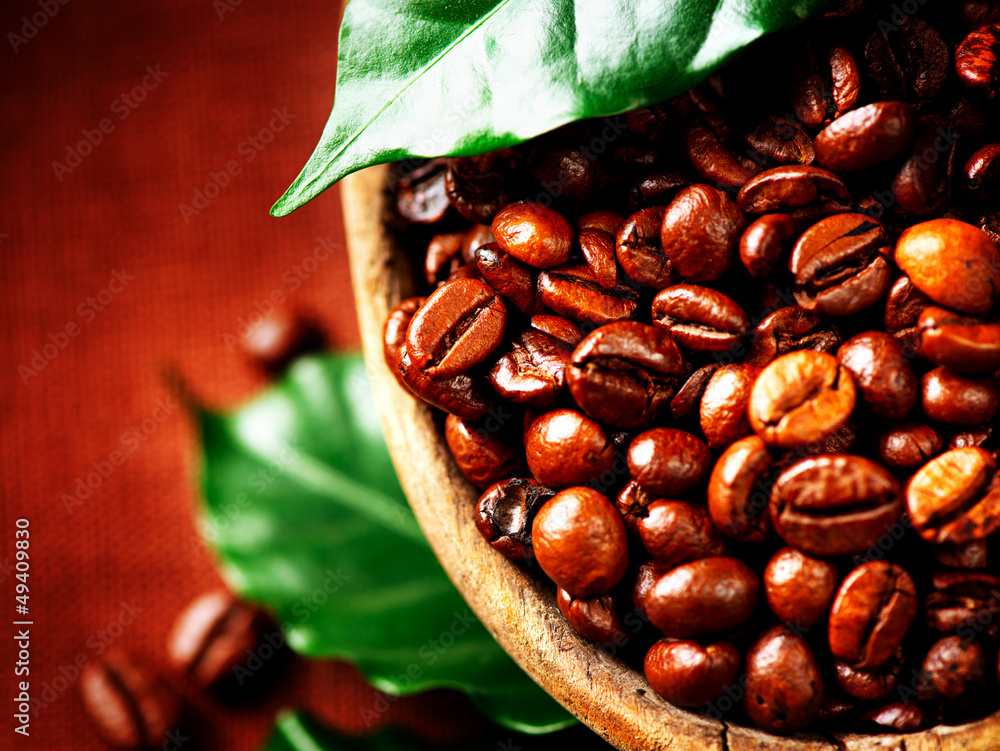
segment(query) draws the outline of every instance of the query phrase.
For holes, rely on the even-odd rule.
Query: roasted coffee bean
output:
[[[994,143],[983,147],[973,154],[966,163],[963,172],[963,181],[966,192],[974,199],[985,203],[1000,200],[1000,143]]]
[[[646,516],[638,520],[637,529],[643,546],[665,570],[696,560],[725,554],[726,546],[713,524],[708,512],[702,507],[682,501],[656,500],[649,504]]]
[[[434,287],[439,283],[445,281],[461,264],[461,250],[464,237],[464,233],[445,233],[433,236],[428,246],[425,258],[424,271],[426,281],[429,286]]]
[[[690,284],[677,284],[659,292],[653,300],[652,312],[653,324],[665,329],[678,344],[693,351],[714,352],[723,352],[736,346],[749,327],[749,322],[742,308],[731,298],[713,289]]]
[[[526,201],[521,201],[507,206],[498,212],[492,222],[491,229],[500,247],[520,261],[536,268],[550,268],[565,263],[568,259],[572,248],[573,231],[570,225],[560,214],[540,204]]]
[[[483,278],[499,295],[523,313],[530,315],[541,311],[542,307],[538,295],[535,275],[532,269],[505,252],[495,243],[488,243],[477,249],[475,255],[475,264]]]
[[[924,308],[917,322],[920,355],[925,359],[959,373],[987,373],[1000,369],[1000,316],[995,314],[985,317],[977,317],[959,314],[936,306],[929,306]]]
[[[400,177],[395,186],[397,212],[407,221],[418,224],[432,224],[444,218],[450,206],[445,185],[445,176],[448,160],[441,158],[428,160],[408,173]]]
[[[815,626],[825,617],[836,591],[838,578],[836,568],[833,564],[806,555],[790,547],[785,547],[778,551],[768,562],[763,578],[766,599],[773,613],[784,623],[800,631]]]
[[[884,430],[877,437],[877,445],[879,457],[885,464],[905,469],[916,469],[941,452],[943,445],[943,440],[940,434],[928,425],[916,423],[901,423]]]
[[[463,263],[467,265],[476,265],[476,252],[480,247],[496,242],[489,224],[477,224],[463,235],[461,251],[461,258]]]
[[[1000,25],[993,24],[969,33],[962,41],[955,52],[955,68],[961,82],[968,90],[993,98],[997,96],[1000,86]]]
[[[736,681],[741,658],[735,647],[728,642],[719,642],[703,645],[693,641],[674,641],[663,639],[654,644],[647,653],[644,662],[644,674],[652,689],[667,701],[682,707],[695,707],[704,705],[721,697],[727,688]]]
[[[627,531],[632,539],[638,540],[638,523],[648,515],[648,507],[657,497],[647,492],[636,481],[632,480],[625,485],[615,499],[615,506],[621,515]]]
[[[711,453],[707,445],[694,435],[685,431],[669,428],[657,428],[638,434],[628,447],[627,462],[631,476],[651,494],[669,497],[679,497],[700,485],[707,476],[710,468]]]
[[[722,367],[723,363],[713,363],[696,369],[679,388],[670,403],[670,413],[674,420],[681,420],[693,414],[699,407],[703,393],[713,373]]]
[[[468,370],[486,359],[501,342],[506,326],[506,307],[493,289],[479,280],[464,279],[446,283],[433,292],[412,318],[407,331],[406,346],[412,364],[432,380],[446,380]]]
[[[987,681],[988,660],[986,651],[981,643],[968,640],[956,635],[943,637],[932,646],[923,661],[920,673],[921,680],[917,696],[921,701],[935,704],[947,716],[973,709],[981,700]]]
[[[835,45],[827,49],[820,50],[808,45],[803,51],[802,60],[797,67],[790,89],[790,98],[796,118],[808,128],[819,128],[853,108],[857,102],[861,87],[860,72],[852,55],[844,46]]]
[[[788,166],[774,168],[761,173],[746,183],[738,194],[738,204],[748,215],[778,212],[789,214],[797,220],[816,219],[850,210],[852,202],[850,191],[838,176],[827,170],[810,166]]]
[[[916,126],[914,140],[910,155],[897,172],[890,187],[896,201],[893,208],[898,214],[911,217],[925,217],[942,213],[948,208],[952,198],[952,184],[955,165],[957,134],[943,117],[930,115],[919,119]]]
[[[749,273],[756,279],[766,279],[783,266],[788,255],[800,233],[800,223],[787,214],[768,214],[758,218],[750,224],[740,239],[739,250],[740,258]]]
[[[993,420],[1000,411],[1000,383],[993,375],[963,375],[952,372],[945,368],[939,367],[925,374],[921,380],[921,399],[924,412],[932,419],[951,424],[970,425]]]
[[[935,561],[941,565],[953,568],[972,569],[981,569],[987,566],[987,540],[975,540],[961,545],[941,545],[933,547],[932,551]]]
[[[886,330],[896,338],[906,355],[912,355],[917,351],[919,338],[918,320],[924,308],[931,304],[931,300],[924,293],[917,289],[906,275],[902,275],[891,287],[887,298],[884,319]]]
[[[567,319],[559,316],[547,315],[536,315],[531,318],[530,322],[531,328],[546,334],[572,347],[576,346],[583,337],[579,327]]]
[[[664,251],[676,272],[687,281],[694,282],[712,281],[722,276],[731,266],[746,220],[740,208],[721,191],[706,185],[694,185],[678,194],[664,213],[661,231],[661,237]]]
[[[482,490],[503,479],[524,473],[525,468],[523,446],[495,430],[491,431],[484,426],[473,421],[465,420],[455,415],[448,415],[445,422],[445,439],[458,468],[473,485]]]
[[[746,656],[746,678],[743,708],[754,723],[763,730],[784,734],[803,729],[815,719],[824,701],[824,686],[820,670],[815,657],[807,642],[780,624],[765,631],[752,646]]]
[[[626,217],[620,213],[616,211],[605,209],[600,209],[583,215],[578,218],[576,223],[577,231],[580,232],[587,229],[597,229],[608,233],[616,237],[621,226],[625,223]]]
[[[683,133],[683,147],[692,167],[701,178],[723,189],[738,189],[752,177],[756,170],[741,162],[734,153],[728,149],[716,131],[704,120],[700,119],[689,125]]]
[[[878,331],[869,331],[855,336],[839,348],[837,356],[838,360],[853,376],[861,401],[874,415],[893,421],[899,421],[907,416],[917,401],[919,382],[897,341],[888,334]]]
[[[638,306],[638,294],[628,286],[621,284],[612,289],[606,289],[601,286],[591,269],[586,264],[569,263],[562,266],[540,272],[537,284],[541,301],[554,311],[571,319],[601,325],[634,317]]]
[[[954,633],[969,638],[978,634],[995,641],[1000,635],[1000,577],[983,572],[947,572],[934,574],[933,581],[934,591],[926,596],[923,606],[925,622],[931,630],[943,634]]]
[[[806,132],[792,121],[771,115],[765,115],[751,128],[742,134],[742,138],[751,150],[750,159],[763,167],[790,165],[808,165],[814,160],[815,154],[811,140]]]
[[[918,18],[906,16],[904,22],[891,33],[875,32],[869,38],[865,48],[865,60],[868,74],[878,90],[879,98],[906,101],[916,104],[930,102],[941,93],[951,66],[951,59],[948,47],[939,34],[932,26]]]
[[[136,749],[159,748],[169,742],[168,733],[177,729],[181,713],[181,700],[173,690],[144,666],[119,649],[113,648],[102,660],[88,664],[80,674],[80,692],[85,707],[102,739],[111,746],[121,749]]]
[[[546,502],[535,517],[532,527],[532,545],[538,563],[549,578],[575,598],[584,598],[608,593],[623,578],[628,562],[628,550],[625,528],[620,516],[608,499],[600,493],[589,488],[573,487],[562,491]]]
[[[948,444],[948,448],[981,447],[996,454],[998,433],[995,424],[985,424],[959,431],[952,436]]]
[[[936,219],[910,227],[900,237],[895,250],[895,261],[916,287],[939,305],[970,314],[988,313],[1000,293],[1000,251],[983,231],[972,225],[952,219]]]
[[[807,554],[821,557],[860,553],[873,546],[886,529],[898,521],[903,509],[903,500],[899,483],[887,470],[864,457],[844,454],[830,454],[803,459],[784,471],[778,478],[772,490],[769,510],[771,521],[777,533],[791,546]]]
[[[639,285],[661,289],[677,282],[679,278],[664,251],[661,236],[661,229],[666,208],[660,207],[651,207],[640,210],[628,217],[618,230],[616,237],[616,248],[617,258],[627,276]]]
[[[615,236],[598,229],[584,229],[579,234],[578,241],[584,258],[598,283],[605,289],[614,289],[618,282],[618,276],[616,260]]]
[[[829,643],[832,654],[850,666],[864,670],[871,670],[886,663],[893,657],[913,619],[917,606],[916,590],[913,581],[907,572],[898,565],[882,561],[864,563],[852,571],[840,586],[829,615]]]
[[[761,372],[752,387],[748,409],[750,426],[770,445],[785,449],[817,442],[835,433],[847,422],[855,406],[856,391],[853,379],[847,370],[830,354],[809,350],[788,353],[776,359]]]
[[[977,447],[952,449],[931,460],[913,475],[906,488],[907,509],[914,529],[927,541],[937,544],[959,545],[986,538],[1000,527],[1000,478],[995,461],[989,452]]]
[[[402,379],[399,371],[400,351],[405,343],[406,331],[413,316],[427,298],[422,297],[414,297],[403,300],[390,310],[383,328],[383,355],[388,368],[401,385],[406,386]]]
[[[533,476],[542,484],[556,488],[582,484],[592,481],[611,468],[614,458],[614,448],[599,424],[579,412],[567,409],[560,409],[541,415],[532,424],[524,441],[528,465]]]
[[[533,148],[528,158],[528,169],[534,183],[558,198],[577,204],[586,204],[597,198],[604,189],[607,179],[599,163],[590,152],[574,147],[568,147],[543,142]]]
[[[510,349],[501,355],[487,376],[487,380],[501,398],[519,404],[526,404],[539,408],[551,406],[562,393],[565,385],[565,370],[571,355],[571,346],[545,333],[532,329],[527,329],[511,340]]]
[[[707,495],[709,512],[716,527],[726,536],[745,542],[753,543],[765,541],[770,535],[771,527],[768,508],[771,484],[772,459],[763,440],[756,436],[749,436],[732,444],[720,457],[711,473]]]
[[[509,559],[516,560],[529,560],[533,557],[532,542],[532,524],[535,516],[544,503],[554,496],[554,491],[539,485],[532,479],[514,478],[497,482],[486,490],[477,503],[475,519],[477,528],[489,544]]]
[[[661,206],[669,204],[679,191],[691,185],[691,179],[683,173],[672,169],[653,166],[628,186],[627,191],[627,205],[630,210],[636,210],[652,206]]]
[[[598,644],[619,647],[627,643],[628,639],[615,598],[607,594],[584,598],[574,598],[565,590],[560,587],[557,591],[557,605],[571,627],[585,638]]]
[[[763,367],[778,357],[792,351],[805,350],[813,350],[834,354],[841,344],[842,339],[838,331],[818,313],[814,311],[807,311],[796,304],[776,310],[761,321],[754,330],[745,362],[758,367]]]
[[[444,181],[445,190],[449,201],[462,216],[475,223],[489,224],[500,209],[510,203],[512,190],[512,175],[519,159],[518,153],[511,148],[477,156],[449,159]]]
[[[302,315],[277,306],[273,311],[251,326],[240,338],[240,346],[244,354],[271,376],[276,376],[286,369],[297,357],[322,349],[325,345],[325,338],[321,330],[311,321]]]
[[[877,733],[883,733],[887,731],[897,733],[915,733],[924,727],[926,723],[925,715],[917,704],[903,701],[895,701],[865,712],[859,716],[857,724],[860,729]]]
[[[674,341],[658,328],[636,322],[617,322],[600,327],[586,336],[574,351],[566,375],[568,387],[573,398],[585,413],[598,421],[626,429],[642,428],[657,417],[668,405],[683,369],[683,359]]]
[[[743,363],[724,365],[713,373],[702,395],[699,411],[700,424],[709,446],[714,449],[722,449],[739,439],[750,434],[752,430],[748,416],[748,406],[753,385],[760,371],[757,367]]]
[[[874,303],[885,294],[893,281],[889,259],[891,252],[887,236],[881,224],[864,214],[840,214],[822,220],[808,229],[796,242],[789,263],[789,269],[795,277],[795,299],[801,307],[837,316],[850,315]]]
[[[204,688],[234,681],[234,669],[246,661],[249,653],[256,649],[267,622],[264,612],[258,608],[238,600],[226,590],[218,590],[198,597],[179,615],[167,640],[167,654],[174,669],[197,687]]]
[[[461,374],[446,380],[433,380],[424,374],[422,370],[411,363],[405,343],[399,350],[399,362],[397,370],[400,380],[404,386],[423,401],[448,413],[457,415],[465,419],[476,420],[483,419],[494,404],[492,400],[484,394],[478,381],[466,374]]]
[[[816,136],[814,143],[817,163],[825,168],[839,172],[851,172],[863,170],[885,162],[903,151],[913,140],[916,122],[916,109],[911,105],[898,101],[886,101],[867,105],[846,113],[835,120]]]
[[[888,661],[877,667],[869,670],[854,667],[842,661],[835,661],[834,666],[837,682],[840,688],[851,697],[866,701],[878,701],[886,699],[897,689],[905,658],[904,651],[900,648]]]
[[[738,559],[725,557],[708,557],[684,564],[662,573],[645,596],[645,609],[650,621],[668,637],[685,638],[719,633],[738,627],[750,618],[756,605],[760,586],[759,578],[747,565]]]

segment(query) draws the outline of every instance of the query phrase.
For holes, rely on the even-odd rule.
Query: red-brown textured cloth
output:
[[[0,228],[3,295],[2,494],[0,506],[0,748],[100,749],[79,699],[73,663],[95,659],[109,639],[156,665],[164,663],[164,638],[175,616],[192,597],[220,584],[208,552],[191,547],[196,447],[190,422],[180,411],[156,412],[167,392],[161,374],[174,363],[209,405],[236,404],[265,382],[229,344],[244,320],[277,289],[291,306],[308,309],[323,323],[334,347],[358,346],[337,192],[332,191],[286,220],[269,218],[267,210],[311,153],[332,104],[339,8],[336,3],[248,0],[185,0],[159,1],[11,0],[0,11],[0,117],[3,123]],[[296,663],[281,682],[249,706],[198,697],[185,748],[259,749],[280,706],[308,707],[329,724],[354,734],[366,731],[360,708],[373,706],[376,696],[350,665]],[[14,734],[14,522],[20,517],[30,520],[30,694],[52,701],[31,720],[29,739]],[[443,743],[483,727],[469,702],[451,693],[395,701],[379,721],[400,724]],[[342,247],[308,274],[293,270],[311,255],[319,239]],[[123,448],[134,425],[144,438],[125,463],[108,473],[110,453]],[[107,474],[81,503],[66,508],[79,480],[103,467]]]

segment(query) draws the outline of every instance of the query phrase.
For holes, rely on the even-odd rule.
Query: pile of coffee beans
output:
[[[1000,4],[990,0],[897,4],[851,1],[787,35],[769,38],[696,89],[642,111],[570,125],[524,145],[481,156],[407,161],[392,170],[396,230],[420,269],[425,294],[397,305],[385,325],[385,360],[407,390],[447,414],[443,433],[459,468],[484,493],[472,512],[483,535],[500,553],[553,581],[559,608],[573,629],[644,671],[653,690],[675,704],[783,734],[817,726],[903,732],[980,717],[997,709],[1000,571],[988,548],[1000,524],[1000,305]]]

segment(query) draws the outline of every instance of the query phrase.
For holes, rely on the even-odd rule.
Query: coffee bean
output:
[[[766,599],[771,610],[784,623],[800,631],[816,625],[824,618],[836,592],[838,576],[834,564],[808,556],[790,547],[784,547],[771,557],[764,572],[763,580]]]
[[[939,453],[943,447],[943,440],[940,434],[930,426],[917,423],[901,423],[878,433],[877,440],[879,457],[885,464],[906,469],[915,469]]]
[[[799,305],[808,310],[818,310],[829,315],[843,316],[855,313],[874,303],[886,293],[892,283],[891,268],[888,258],[892,254],[883,225],[863,214],[840,214],[822,220],[808,229],[795,243],[789,263],[789,269],[795,276],[795,298]]]
[[[511,560],[529,560],[533,558],[532,541],[532,524],[535,516],[544,503],[554,496],[554,491],[539,485],[532,479],[513,478],[499,481],[485,491],[477,503],[475,519],[477,528],[490,545]]]
[[[713,373],[703,393],[699,410],[700,425],[710,448],[721,449],[752,432],[748,414],[748,406],[753,385],[760,371],[759,368],[743,363],[731,365],[725,365]]]
[[[922,664],[920,674],[922,679],[918,695],[921,701],[935,704],[947,716],[966,713],[976,707],[981,701],[987,682],[988,661],[986,651],[981,643],[968,640],[956,635],[943,637],[930,648]]]
[[[986,538],[1000,527],[1000,475],[997,471],[996,462],[988,451],[976,447],[952,449],[931,460],[913,475],[906,488],[907,509],[914,529],[927,541],[937,544],[959,545]]]
[[[852,201],[850,192],[842,180],[835,174],[827,170],[811,166],[785,166],[764,171],[746,183],[738,194],[738,204],[747,214],[760,214],[778,212],[789,214],[797,220],[816,219],[850,210]]]
[[[814,143],[817,163],[823,167],[840,172],[851,172],[863,170],[885,162],[898,154],[912,142],[916,123],[916,109],[911,105],[898,101],[884,101],[864,106],[846,113],[835,120],[816,136]]]
[[[721,697],[727,688],[736,681],[741,659],[735,647],[727,641],[703,645],[693,641],[671,641],[663,638],[651,647],[644,660],[644,673],[653,690],[667,701],[682,707],[695,707],[704,705]]]
[[[640,434],[634,438],[628,448],[627,463],[631,476],[649,492],[659,496],[679,497],[700,485],[707,476],[710,466],[711,454],[707,445],[691,433],[671,428],[656,428]]]
[[[784,734],[803,729],[810,724],[817,715],[823,703],[824,685],[816,659],[807,642],[783,626],[774,626],[762,634],[749,650],[746,657],[746,678],[743,708],[754,723],[763,730]]]
[[[926,217],[944,212],[951,203],[953,175],[955,168],[957,134],[943,117],[930,115],[918,119],[913,145],[909,156],[896,174],[891,185],[891,190],[896,199],[894,209],[899,214],[911,217]]]
[[[716,526],[722,534],[741,541],[751,543],[762,542],[770,536],[771,528],[768,508],[771,485],[772,459],[763,441],[758,436],[749,436],[734,443],[721,455],[710,476],[707,499],[709,512]]]
[[[457,415],[465,419],[476,420],[484,418],[493,406],[491,399],[484,394],[479,381],[466,374],[460,374],[446,380],[433,380],[411,362],[405,343],[399,350],[399,363],[396,371],[402,384],[415,395],[427,403],[448,413]]]
[[[837,682],[840,688],[851,697],[866,701],[878,701],[886,699],[897,689],[905,658],[905,654],[901,647],[888,661],[872,669],[860,669],[842,661],[835,661],[834,665]]]
[[[463,263],[467,265],[476,265],[476,252],[480,247],[496,242],[489,224],[477,224],[466,232],[463,236],[461,251],[461,258]]]
[[[1000,316],[995,314],[985,317],[979,317],[963,315],[935,306],[927,306],[922,312],[917,324],[919,339],[919,354],[925,359],[959,373],[985,373],[1000,370]]]
[[[445,176],[448,159],[430,159],[400,178],[395,187],[397,199],[396,204],[398,213],[407,221],[418,224],[432,224],[444,218],[450,206],[445,185]]]
[[[931,25],[918,18],[906,16],[904,21],[891,33],[874,32],[869,38],[865,48],[865,57],[867,72],[875,84],[881,98],[907,101],[913,103],[924,103],[932,101],[939,95],[945,83],[951,63],[948,47],[939,34]]]
[[[168,742],[167,734],[177,728],[181,713],[181,700],[174,691],[149,670],[122,651],[115,648],[102,660],[90,663],[80,674],[80,692],[85,708],[103,741],[116,748],[125,749],[158,748]]]
[[[400,351],[405,343],[406,331],[413,316],[427,298],[421,297],[414,297],[403,300],[390,310],[383,328],[383,355],[388,368],[400,384],[406,388],[399,371],[400,357]]]
[[[425,258],[424,269],[425,278],[429,286],[434,287],[445,280],[461,266],[461,251],[465,233],[446,233],[435,235],[428,244]]]
[[[768,214],[758,218],[751,223],[741,237],[739,247],[740,258],[749,273],[756,279],[767,279],[785,264],[785,260],[800,233],[800,223],[787,214]]]
[[[759,367],[763,367],[778,357],[792,351],[805,350],[813,350],[834,354],[842,343],[840,333],[818,313],[814,311],[808,311],[796,305],[792,305],[777,310],[767,316],[753,331],[751,344],[746,356],[745,363]]]
[[[932,579],[934,590],[925,597],[923,609],[925,621],[929,629],[942,634],[955,633],[968,636],[978,633],[995,642],[1000,634],[1000,577],[983,572],[953,572],[936,573]]]
[[[991,210],[986,212],[980,220],[978,226],[989,238],[1000,251],[1000,210]]]
[[[829,646],[833,655],[853,667],[863,669],[872,669],[884,664],[893,657],[913,619],[917,607],[916,590],[910,575],[898,565],[882,561],[864,563],[852,571],[840,586],[829,615]]]
[[[721,367],[723,363],[712,363],[695,370],[679,388],[670,403],[670,413],[674,420],[681,420],[693,414],[699,406],[704,391],[713,373]]]
[[[567,319],[559,316],[545,315],[536,315],[531,318],[530,322],[531,328],[546,334],[572,347],[576,346],[583,337],[582,333],[579,327]]]
[[[506,301],[528,316],[540,312],[543,308],[538,297],[535,275],[530,267],[505,252],[495,243],[488,243],[475,250],[475,266],[487,284],[491,287]]]
[[[731,298],[713,289],[690,284],[677,284],[659,292],[653,300],[652,315],[654,324],[665,329],[678,344],[694,351],[723,352],[736,346],[749,327],[749,322],[742,308]]]
[[[585,229],[580,232],[578,240],[583,256],[599,285],[606,289],[614,289],[618,282],[618,277],[615,250],[615,237],[605,231],[596,229]]]
[[[755,170],[742,163],[726,146],[715,130],[704,120],[697,120],[687,127],[683,134],[683,147],[691,165],[700,177],[723,189],[738,189],[752,177]]]
[[[643,546],[666,571],[682,564],[701,559],[725,554],[726,547],[705,508],[682,501],[656,500],[648,505],[645,518],[639,519],[636,526]]]
[[[592,202],[604,190],[607,179],[598,161],[588,151],[577,148],[542,142],[532,149],[528,161],[528,170],[534,183],[554,197],[575,204],[586,204]]]
[[[444,181],[445,190],[449,201],[462,216],[475,223],[486,224],[492,222],[497,212],[511,201],[512,176],[519,162],[519,155],[512,148],[481,155],[449,159]]]
[[[509,436],[499,434],[496,430],[490,431],[484,426],[473,421],[465,420],[455,415],[448,415],[445,421],[445,438],[450,451],[460,471],[473,485],[482,490],[503,479],[523,473],[525,468],[523,448],[518,441],[512,441]]]
[[[615,598],[607,594],[583,598],[575,598],[560,587],[557,592],[557,604],[560,610],[573,629],[589,640],[602,645],[621,646],[627,643],[628,637]]]
[[[536,516],[532,526],[532,543],[536,558],[546,575],[573,597],[589,597],[608,593],[623,577],[628,563],[628,550],[624,525],[619,514],[604,495],[590,488],[576,487],[563,490],[545,503]]]
[[[586,336],[574,351],[566,375],[568,387],[573,398],[585,413],[599,421],[626,429],[641,428],[651,422],[668,406],[679,377],[683,370],[683,361],[679,349],[668,335],[655,327],[635,322],[618,322],[600,327]]]
[[[613,447],[599,424],[574,410],[560,409],[542,415],[533,422],[524,441],[528,465],[533,476],[542,484],[556,488],[587,483],[597,478],[611,467],[614,457]]]
[[[765,115],[751,128],[742,134],[742,140],[746,142],[750,150],[750,159],[763,167],[770,167],[786,165],[808,165],[815,159],[814,147],[808,134],[800,127],[792,121],[771,115]]]
[[[627,187],[627,207],[633,211],[643,208],[668,205],[679,191],[691,185],[691,179],[685,174],[676,170],[657,166],[653,166],[640,173]]]
[[[572,228],[560,214],[537,203],[522,201],[507,206],[500,210],[492,221],[491,229],[499,246],[517,259],[536,268],[550,268],[565,263],[568,259],[572,248],[573,234]]]
[[[748,409],[751,428],[770,445],[785,448],[792,448],[819,441],[833,434],[846,423],[854,408],[856,392],[853,380],[848,371],[830,354],[809,350],[788,353],[771,362],[758,376],[752,388]]]
[[[921,399],[924,412],[932,419],[952,424],[965,425],[974,425],[984,420],[992,421],[1000,411],[1000,382],[991,375],[980,376],[956,374],[945,368],[939,367],[925,374],[921,380]]]
[[[638,306],[638,295],[628,286],[621,284],[612,289],[603,288],[590,268],[586,264],[571,263],[543,271],[538,275],[538,290],[541,301],[555,312],[577,321],[585,321],[601,325],[634,317]]]
[[[817,128],[828,123],[853,108],[857,102],[861,87],[860,74],[856,61],[846,47],[835,45],[823,50],[808,44],[804,49],[790,88],[790,98],[797,119],[808,128]]]
[[[688,282],[702,282],[714,280],[722,276],[731,266],[738,242],[746,221],[741,209],[721,191],[706,185],[694,185],[678,194],[664,214],[661,232],[663,248],[675,271]]]
[[[664,251],[661,238],[661,227],[666,209],[659,207],[651,207],[640,210],[628,217],[618,230],[616,237],[616,248],[617,258],[627,276],[638,285],[661,289],[677,282],[679,278]]]
[[[918,320],[924,308],[931,304],[931,300],[922,292],[916,288],[907,276],[903,274],[891,287],[887,298],[884,319],[886,330],[896,338],[906,354],[914,354],[917,350],[919,338]]]
[[[874,415],[893,421],[899,421],[907,416],[917,400],[919,384],[917,376],[910,367],[899,344],[887,333],[876,331],[869,331],[855,336],[839,348],[837,356],[838,360],[852,375],[862,402]]]
[[[895,701],[865,712],[858,717],[858,727],[863,730],[876,733],[892,732],[897,733],[914,733],[922,729],[926,723],[925,715],[917,704],[903,701]]]
[[[1000,293],[1000,252],[987,235],[975,226],[952,219],[936,219],[910,227],[900,237],[895,250],[895,262],[918,289],[939,305],[970,314],[988,313]]]
[[[981,148],[972,155],[966,163],[963,172],[963,181],[965,190],[974,199],[985,203],[996,202],[1000,197],[1000,143],[993,143]]]
[[[509,350],[501,355],[487,376],[487,380],[501,398],[519,404],[526,404],[539,408],[552,406],[563,391],[565,384],[565,371],[572,351],[569,345],[545,333],[532,329],[526,329],[511,341]]]
[[[577,219],[576,226],[578,232],[588,229],[595,229],[602,230],[616,237],[622,225],[625,223],[626,217],[622,214],[616,211],[605,209],[601,209],[582,215]]]
[[[1000,90],[1000,33],[1000,25],[993,24],[969,33],[962,41],[955,52],[955,67],[959,78],[965,87],[971,91],[982,94],[993,99]]]
[[[846,555],[860,553],[873,546],[886,529],[898,521],[903,509],[903,500],[899,484],[888,471],[864,457],[844,454],[832,454],[803,459],[793,465],[779,476],[772,490],[769,511],[776,532],[791,546],[807,554],[817,556]]]

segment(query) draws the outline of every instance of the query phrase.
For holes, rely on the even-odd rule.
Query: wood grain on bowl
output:
[[[704,717],[672,706],[653,693],[643,676],[574,632],[557,609],[553,591],[530,578],[486,544],[473,523],[473,507],[479,495],[455,467],[431,409],[402,389],[383,363],[381,338],[383,323],[390,308],[412,293],[410,265],[385,228],[387,167],[381,166],[354,173],[341,184],[353,286],[367,369],[388,446],[410,504],[440,562],[476,614],[502,646],[532,678],[579,719],[619,749],[649,751],[655,749],[734,751],[768,750],[791,751],[987,751],[1000,748],[1000,713],[974,723],[952,727],[941,726],[911,735],[803,734],[788,738]]]

